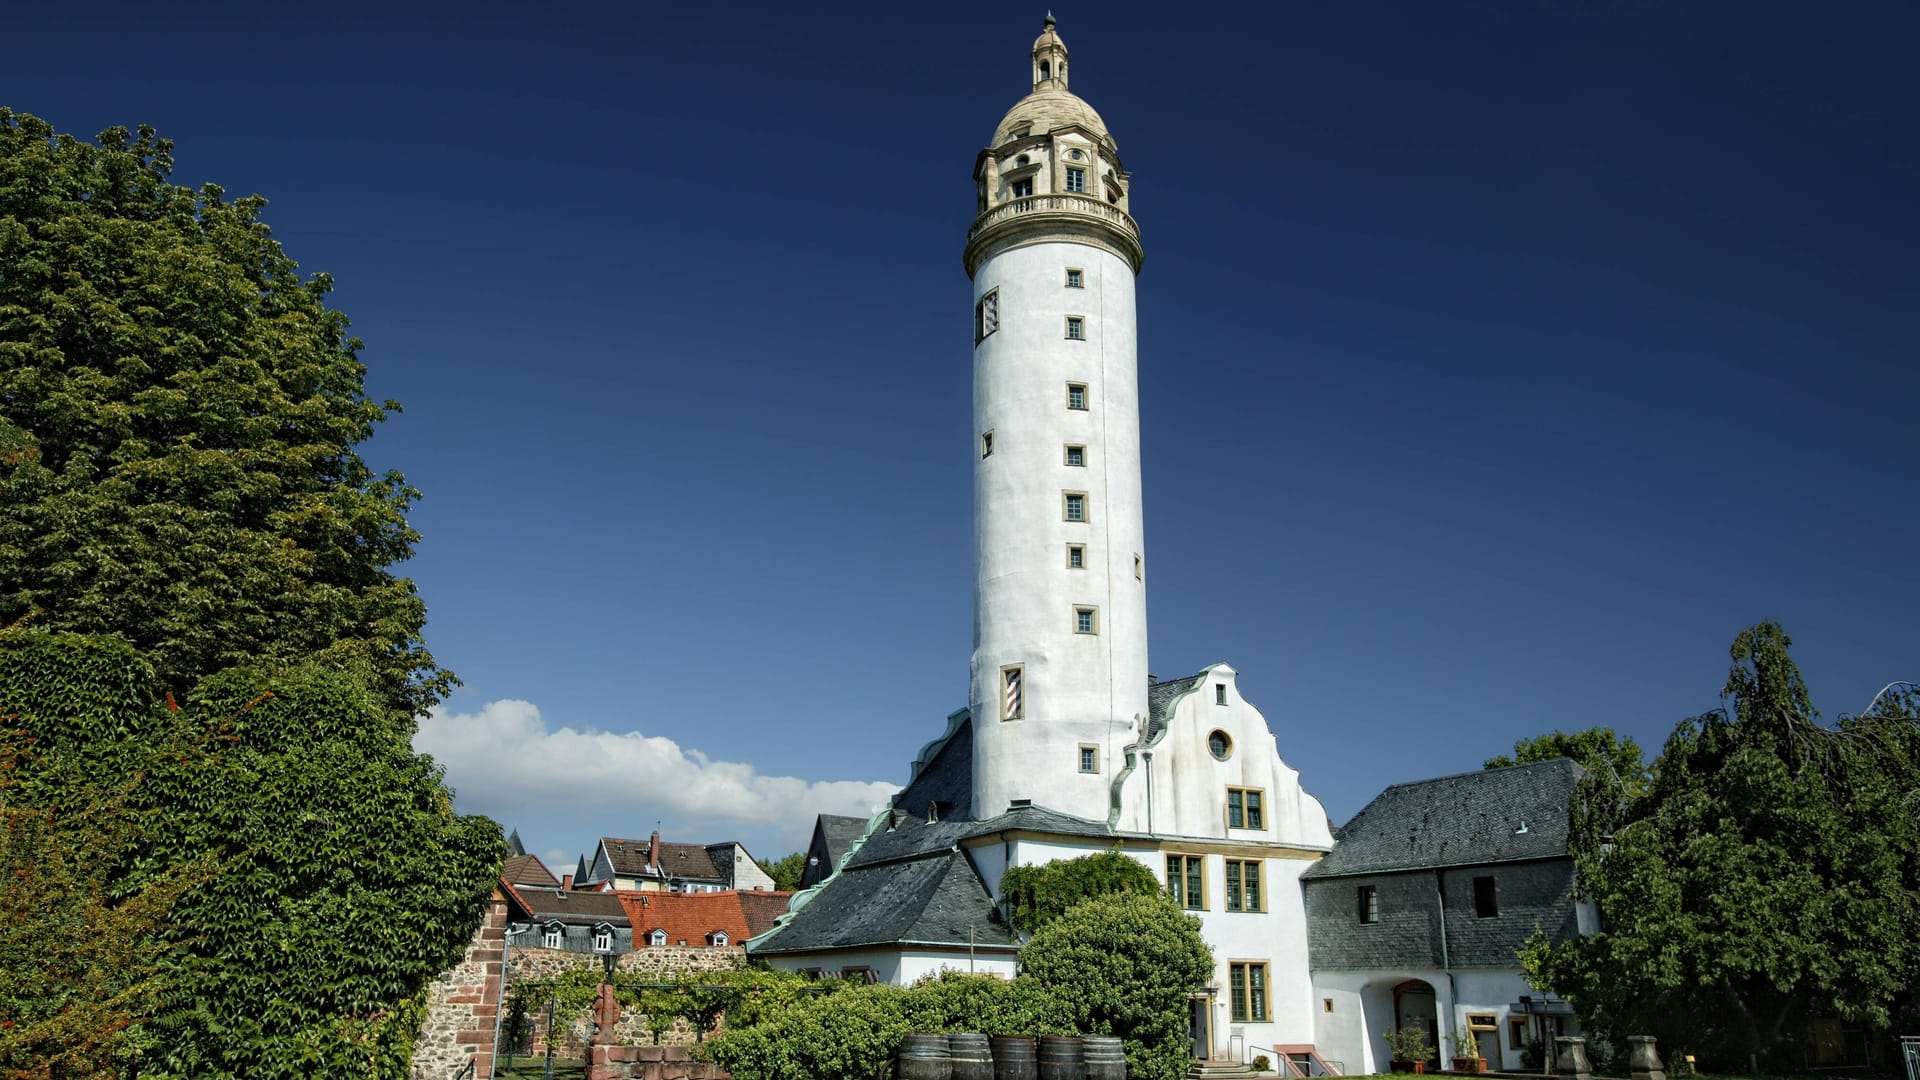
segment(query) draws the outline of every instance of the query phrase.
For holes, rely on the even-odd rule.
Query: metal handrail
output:
[[[1901,1040],[1902,1050],[1909,1080],[1920,1080],[1920,1036],[1903,1036]]]

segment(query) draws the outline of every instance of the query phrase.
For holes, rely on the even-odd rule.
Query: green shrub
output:
[[[1124,894],[1095,897],[1072,907],[1060,918],[1042,927],[1020,953],[1024,976],[1064,1005],[1076,1033],[1117,1035],[1124,1040],[1130,1076],[1142,1080],[1179,1080],[1191,1065],[1189,994],[1213,976],[1213,956],[1200,934],[1198,921],[1184,913],[1162,890],[1149,894]]]

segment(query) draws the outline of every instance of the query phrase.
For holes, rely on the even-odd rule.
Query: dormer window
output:
[[[542,936],[542,948],[558,949],[563,946],[564,936],[564,929],[562,925],[556,922],[547,924],[544,928]]]
[[[655,929],[649,935],[649,944],[653,947],[662,947],[666,946],[668,938],[667,932],[663,929]]]
[[[730,941],[729,935],[724,931],[716,930],[709,935],[709,942],[716,947],[724,947],[728,945]]]
[[[595,927],[593,935],[593,951],[600,953],[610,953],[613,949],[613,939],[614,935],[612,927],[606,924],[602,924]]]

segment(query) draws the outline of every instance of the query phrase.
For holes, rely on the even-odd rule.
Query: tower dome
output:
[[[1116,143],[1097,110],[1069,90],[1069,55],[1050,12],[1031,52],[1031,91],[1013,105],[996,127],[990,144],[980,152],[974,171],[977,216],[969,232],[964,258],[969,275],[996,251],[1070,236],[1121,255],[1137,273],[1144,258],[1137,225],[1129,213],[1129,177],[1121,162]]]

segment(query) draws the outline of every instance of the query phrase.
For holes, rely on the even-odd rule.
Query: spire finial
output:
[[[1044,20],[1044,28],[1051,29],[1055,27],[1056,21],[1054,16],[1050,9],[1046,13]]]

